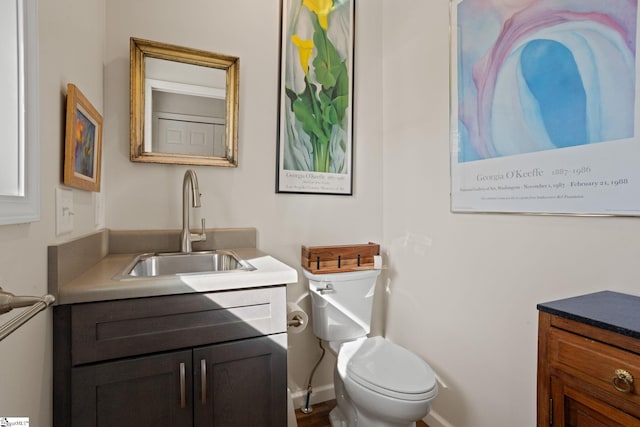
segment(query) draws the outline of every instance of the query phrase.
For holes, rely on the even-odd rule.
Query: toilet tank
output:
[[[313,274],[306,270],[302,270],[304,275],[308,279],[312,305],[313,332],[318,338],[328,341],[338,341],[351,340],[366,336],[370,331],[371,318],[376,281],[381,270],[367,270],[326,274]]]

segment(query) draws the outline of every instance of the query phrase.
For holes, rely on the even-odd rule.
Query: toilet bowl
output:
[[[429,365],[415,354],[379,336],[343,344],[338,357],[337,370],[351,401],[356,408],[359,416],[357,425],[376,427],[401,426],[415,426],[415,421],[423,418],[431,410],[431,402],[436,395],[438,390],[435,375]]]
[[[379,270],[370,270],[330,274],[313,274],[305,270],[304,274],[309,280],[309,288],[312,299],[313,330],[316,336],[328,342],[330,351],[334,353],[337,361],[334,373],[334,384],[337,406],[330,414],[331,427],[414,427],[416,421],[427,415],[438,390],[435,375],[430,366],[414,353],[382,337],[366,337],[370,330],[371,313],[375,284]]]

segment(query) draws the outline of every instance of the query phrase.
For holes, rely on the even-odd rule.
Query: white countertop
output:
[[[253,248],[233,250],[238,256],[251,264],[256,269],[251,271],[230,271],[206,274],[186,274],[173,276],[141,277],[118,279],[119,275],[137,254],[128,254],[108,255],[95,265],[76,278],[58,288],[56,304],[66,304],[164,295],[221,291],[279,285],[297,282],[297,271],[278,260]]]

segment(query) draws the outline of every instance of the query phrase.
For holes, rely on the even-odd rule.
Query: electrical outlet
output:
[[[74,214],[73,191],[60,188],[56,188],[56,235],[59,235],[72,232],[74,225]]]

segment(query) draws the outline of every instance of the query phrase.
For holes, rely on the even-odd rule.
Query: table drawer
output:
[[[71,307],[71,330],[72,366],[105,360],[229,341],[286,332],[286,286],[207,293],[201,293],[78,304]]]
[[[640,385],[640,355],[574,334],[562,330],[552,329],[550,335],[549,359],[551,367],[570,373],[580,379],[594,385],[607,392],[636,404],[640,404],[640,396],[638,392]],[[617,386],[623,389],[628,388],[628,392],[617,390],[614,385],[614,378],[618,370],[622,370],[632,376],[623,380],[619,378],[616,382]],[[620,375],[627,375],[621,372]]]

